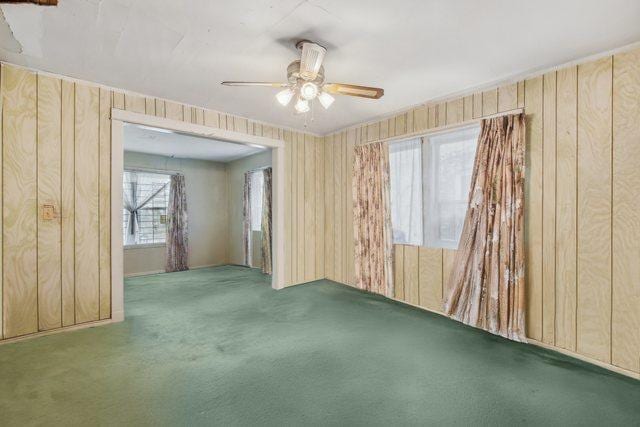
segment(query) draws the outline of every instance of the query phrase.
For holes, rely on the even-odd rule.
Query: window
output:
[[[389,150],[390,174],[391,211],[393,234],[393,242],[399,244],[423,245],[422,213],[422,180],[421,176],[422,166],[422,145],[421,138],[392,143]]]
[[[250,215],[251,231],[261,231],[263,198],[264,186],[264,174],[262,170],[258,170],[251,172],[250,178],[251,182],[250,201]]]
[[[479,126],[452,131],[431,136],[426,138],[425,161],[426,166],[425,175],[425,192],[427,196],[425,202],[425,241],[428,246],[457,249],[466,214],[472,172],[479,131]]]
[[[167,212],[171,175],[131,170],[125,170],[123,176],[123,234],[125,245],[163,244],[166,240],[167,220]],[[131,223],[133,219],[135,213],[135,224]]]
[[[477,142],[480,130],[478,125],[440,133],[429,136],[396,142],[389,145],[390,167],[391,211],[394,243],[399,244],[423,245],[430,247],[457,249],[465,217]]]

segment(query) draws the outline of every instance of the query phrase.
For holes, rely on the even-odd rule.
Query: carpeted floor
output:
[[[507,341],[437,316],[327,281],[316,282],[279,291],[271,290],[267,279],[256,271],[231,266],[128,279],[125,286],[126,322],[0,346],[0,426],[47,425],[352,425],[640,425],[640,381],[629,379],[549,351]]]

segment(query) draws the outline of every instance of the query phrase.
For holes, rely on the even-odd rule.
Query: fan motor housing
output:
[[[291,62],[287,68],[287,79],[291,85],[302,84],[305,82],[310,81],[321,87],[324,83],[325,78],[324,73],[324,68],[325,67],[321,66],[315,79],[313,80],[307,80],[303,79],[300,75],[300,59],[295,61]]]

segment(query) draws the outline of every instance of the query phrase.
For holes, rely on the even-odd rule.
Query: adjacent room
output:
[[[559,425],[640,425],[640,0],[445,1],[301,1],[0,0],[0,425],[221,425],[225,426],[282,425]]]

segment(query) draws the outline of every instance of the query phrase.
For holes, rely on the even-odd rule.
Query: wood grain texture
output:
[[[298,240],[298,221],[297,217],[298,211],[298,192],[297,190],[299,185],[298,170],[300,166],[298,162],[298,140],[297,133],[293,132],[291,135],[291,152],[292,164],[291,173],[292,177],[291,188],[291,209],[292,213],[291,220],[291,231],[292,235],[291,248],[292,255],[291,260],[292,283],[299,283],[298,270],[298,256],[299,256],[297,244]],[[260,127],[260,133],[262,130]]]
[[[505,85],[498,88],[498,112],[503,112],[513,110],[517,108],[517,83]]]
[[[437,104],[437,126],[442,126],[446,125],[447,106],[448,105],[444,102]]]
[[[431,104],[428,108],[428,121],[427,123],[428,129],[435,128],[437,125],[437,106]]]
[[[111,119],[112,94],[110,90],[100,88],[99,93],[99,175],[98,182],[99,210],[98,214],[99,220],[99,318],[103,320],[111,317]],[[147,114],[155,113],[155,102],[148,102],[147,105],[153,105],[153,110],[148,110]]]
[[[3,313],[3,279],[4,275],[3,270],[3,234],[2,230],[3,216],[3,197],[0,195],[0,340],[4,338]],[[3,161],[3,131],[1,127],[3,112],[2,82],[2,64],[0,64],[0,190],[3,190],[3,173],[2,169]]]
[[[473,95],[468,95],[470,96],[465,96],[463,102],[463,120],[467,121],[468,120],[472,120],[473,116]]]
[[[181,121],[183,121],[184,115],[183,106],[177,103],[169,101],[165,101],[165,118]]]
[[[137,95],[131,94],[125,94],[125,110],[138,113],[146,113],[146,102],[145,97]]]
[[[155,116],[156,114],[156,102],[155,98],[149,97],[145,97],[145,114]],[[101,88],[101,92],[103,90],[109,91]]]
[[[427,107],[423,105],[414,109],[414,130],[419,131],[426,130],[428,126],[428,112]]]
[[[612,363],[617,366],[640,373],[640,199],[639,195],[640,183],[640,49],[632,52],[619,54],[614,57],[613,78],[613,224],[612,256],[613,260],[612,283],[612,340],[611,345]]]
[[[304,165],[304,243],[304,281],[311,281],[316,278],[315,263],[316,259],[315,254],[315,247],[316,225],[315,220],[316,202],[315,179],[315,157],[316,151],[314,138],[310,135],[305,135],[304,140],[305,152],[303,165]]]
[[[99,88],[76,84],[75,103],[75,264],[76,289],[75,293],[76,323],[99,320],[99,219],[98,215],[99,167]]]
[[[62,326],[70,326],[75,324],[75,84],[63,79],[62,85],[61,120],[61,245]]]
[[[394,274],[394,292],[395,298],[401,300],[405,301],[404,274],[405,269],[404,264],[404,245],[394,245],[394,262],[393,266]]]
[[[419,251],[417,246],[404,245],[404,266],[403,270],[404,274],[403,282],[404,284],[405,300],[410,303],[418,306],[420,302],[420,296],[419,292],[420,288],[419,277]]]
[[[446,125],[456,124],[462,122],[464,114],[464,98],[458,98],[458,99],[447,102],[446,113]]]
[[[611,131],[612,61],[610,57],[598,61],[578,66],[578,294],[577,317],[577,349],[579,353],[606,362],[610,361],[611,335],[611,190],[612,183],[611,174]]]
[[[527,312],[526,316],[527,336],[540,341],[542,337],[542,247],[543,169],[543,78],[542,76],[525,81],[525,85],[527,128],[526,167],[525,190],[525,203],[528,207],[525,217],[525,258],[527,262],[526,274],[527,292]]]
[[[55,212],[59,215],[61,195],[61,79],[41,75],[37,76],[37,154],[38,214],[37,268],[38,290],[38,330],[43,331],[62,327],[61,302],[61,222],[59,218],[45,220],[40,213],[43,205],[48,204],[55,206]]]
[[[438,248],[430,248],[420,247],[419,250],[419,305],[435,311],[442,311],[442,292],[443,288],[442,281],[442,250]]]
[[[37,293],[37,189],[37,137],[36,120],[37,100],[36,75],[23,69],[2,64],[0,82],[2,86],[3,160],[3,210],[2,214],[3,224],[3,314],[4,339],[36,332],[38,328]]]
[[[284,135],[285,147],[285,172],[284,183],[285,189],[284,194],[285,216],[284,222],[285,226],[285,282],[288,284],[294,284],[292,271],[293,261],[292,245],[293,241],[292,226],[293,213],[292,204],[292,167],[292,138],[291,131],[286,131]],[[206,112],[205,114],[205,123],[206,121]]]
[[[549,344],[555,344],[555,317],[556,309],[555,304],[556,300],[555,293],[556,284],[555,280],[556,214],[556,94],[556,71],[543,75],[543,188],[542,193],[543,197],[542,240],[543,244],[542,253],[542,287],[542,318],[543,322],[542,329],[542,342]]]
[[[121,92],[117,91],[114,91],[113,96],[113,107],[118,109],[125,110],[125,94]]]
[[[473,94],[473,117],[474,119],[482,117],[483,113],[483,106],[482,93],[477,93]]]
[[[355,285],[355,259],[354,252],[355,248],[354,239],[354,209],[352,185],[353,169],[353,162],[354,148],[362,133],[358,132],[360,136],[356,139],[356,130],[351,130],[347,132],[347,138],[345,150],[345,188],[346,192],[345,197],[345,212],[346,216],[345,227],[345,267],[348,284]]]
[[[334,175],[336,183],[334,190],[334,240],[335,244],[334,249],[334,270],[335,280],[344,283],[343,270],[343,246],[342,225],[345,220],[343,210],[343,201],[344,183],[342,177],[343,152],[342,147],[344,136],[342,131],[334,140],[333,146],[334,150]]]
[[[325,278],[325,258],[324,254],[325,246],[325,209],[324,186],[325,182],[324,153],[324,139],[321,137],[315,137],[315,163],[316,167],[315,188],[316,200],[315,215],[316,231],[315,248],[315,261],[316,279]]]
[[[486,116],[498,113],[498,92],[496,88],[492,90],[482,92],[482,115]]]
[[[335,210],[334,206],[334,190],[336,185],[334,175],[334,169],[333,165],[334,153],[333,144],[334,136],[328,136],[324,138],[325,152],[325,242],[325,274],[328,279],[335,280],[334,253],[335,244],[334,223]]]
[[[155,99],[155,116],[160,117],[165,117],[165,101],[160,99]],[[115,92],[113,95],[113,106],[115,109]]]
[[[297,256],[296,261],[297,265],[296,269],[297,273],[297,283],[303,283],[305,280],[305,236],[306,232],[305,227],[305,150],[306,150],[304,138],[304,134],[298,132],[296,136],[297,152],[296,150],[298,166],[297,171],[296,205],[297,214],[295,219],[297,223],[297,237],[296,248]],[[268,128],[264,127],[263,133]]]
[[[568,350],[575,351],[576,347],[577,265],[577,154],[578,150],[577,141],[577,66],[557,71],[557,97],[556,120],[557,143],[556,150],[557,191],[556,198],[556,244],[555,248],[556,258],[556,316],[555,345]]]

